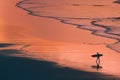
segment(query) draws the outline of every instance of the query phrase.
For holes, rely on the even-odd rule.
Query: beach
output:
[[[120,36],[114,35],[109,35],[102,32],[105,28],[97,27],[93,28],[88,26],[91,26],[90,22],[96,20],[92,18],[88,19],[84,19],[80,20],[76,19],[78,16],[82,18],[81,16],[86,16],[84,15],[76,15],[74,19],[70,18],[64,18],[71,16],[72,13],[68,15],[64,15],[64,11],[61,18],[61,14],[54,14],[47,16],[50,9],[44,14],[44,10],[41,10],[43,11],[42,16],[36,16],[39,14],[28,14],[29,12],[24,10],[20,8],[20,5],[18,5],[20,1],[18,0],[5,0],[0,3],[1,7],[0,16],[0,29],[1,27],[0,34],[0,39],[1,37],[0,44],[0,67],[1,65],[0,79],[6,80],[10,79],[15,80],[27,80],[25,79],[34,80],[32,79],[38,80],[42,79],[47,80],[51,79],[52,80],[73,80],[77,79],[82,80],[112,80],[114,79],[119,80],[119,73],[120,73],[119,69],[120,62],[119,64],[120,59],[119,48],[115,48],[115,47],[119,47],[118,41],[119,37]],[[101,58],[101,62],[100,66],[102,66],[102,69],[96,70],[97,69],[92,67],[92,66],[96,66],[95,60],[96,59],[91,57],[91,55],[97,53],[95,52],[99,52],[103,54],[103,57]],[[103,25],[106,26],[110,25],[115,26],[119,24],[119,21],[115,20],[112,24],[112,19],[108,20],[104,19],[101,21],[97,20],[98,21],[93,24],[99,26]],[[109,31],[109,33],[118,34],[119,30],[119,26],[117,26],[117,30],[116,32],[116,28],[113,28],[114,31]],[[114,14],[110,14],[109,16],[115,15],[119,16],[119,12]],[[97,33],[92,33],[93,30],[99,30],[99,32]],[[27,6],[23,4],[24,8],[28,7],[32,7],[28,5]],[[81,23],[81,25],[85,25],[85,27],[82,27],[77,23]],[[41,3],[41,4],[43,8],[45,3]],[[107,0],[105,5],[109,5],[108,4]],[[89,16],[93,16],[94,17],[93,13],[92,15],[87,15]],[[86,9],[89,7],[83,7]],[[69,2],[68,7],[70,7]],[[74,7],[72,6],[71,10]],[[31,2],[32,4],[32,0],[30,0]],[[47,11],[46,7],[45,11]],[[102,18],[106,16],[104,14],[104,16]],[[63,4],[62,2],[60,5]],[[118,42],[117,44],[114,43]],[[67,6],[65,9],[66,10]],[[108,14],[107,12],[106,15]],[[100,17],[103,15],[99,16]],[[54,16],[59,16],[57,17]],[[109,45],[108,47],[106,46]],[[95,77],[92,76],[97,76]]]

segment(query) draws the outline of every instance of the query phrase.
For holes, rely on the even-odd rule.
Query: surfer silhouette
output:
[[[95,57],[96,59],[96,66],[92,66],[92,67],[97,69],[97,70],[103,67],[101,66],[100,65],[100,57],[104,55],[102,54],[101,54],[97,52],[97,53],[92,55],[91,57]]]
[[[91,56],[96,58],[96,63],[99,64],[100,64],[100,57],[104,55],[97,52],[98,53]]]

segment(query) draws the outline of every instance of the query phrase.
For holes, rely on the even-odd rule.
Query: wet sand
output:
[[[92,72],[88,72],[80,70],[77,70],[66,67],[62,68],[57,66],[56,63],[39,60],[36,60],[28,58],[17,57],[13,57],[9,56],[1,55],[3,53],[5,54],[14,53],[12,52],[17,53],[21,53],[21,54],[23,53],[18,51],[20,50],[9,50],[9,52],[8,52],[4,50],[5,51],[0,50],[0,79],[7,80],[11,79],[14,80],[22,80],[20,79],[24,80],[28,79],[31,80],[35,79],[36,80],[42,80],[40,79],[48,80],[52,79],[53,80],[73,80],[77,79],[82,80],[91,80],[89,79],[96,80],[104,80],[108,79],[111,80],[116,79],[116,80],[119,78],[113,78],[113,76],[111,75],[106,75],[108,76],[98,73]]]
[[[104,1],[98,0],[97,2],[93,0],[92,1],[78,0],[72,0],[56,1],[52,0],[52,1],[47,0],[45,1],[41,0],[37,0],[37,1],[32,0],[26,1],[28,0],[24,0],[17,3],[17,7],[18,7],[28,12],[29,14],[34,16],[48,18],[55,19],[61,22],[61,23],[73,25],[77,27],[78,28],[92,31],[92,34],[98,36],[114,39],[118,40],[117,41],[116,43],[109,45],[108,43],[107,47],[112,49],[118,52],[120,52],[119,50],[120,32],[120,27],[118,26],[120,21],[119,12],[120,14],[119,9],[120,5],[118,5],[119,0],[117,3],[115,0]],[[113,11],[114,10],[116,11]]]
[[[3,8],[0,15],[1,19],[1,24],[0,24],[3,30],[1,31],[1,35],[4,34],[4,36],[1,36],[1,43],[13,44],[19,44],[17,45],[3,48],[2,44],[1,45],[2,47],[0,47],[1,53],[0,51],[2,61],[0,64],[4,66],[0,69],[4,68],[3,72],[7,73],[7,76],[9,76],[9,79],[18,80],[24,78],[21,80],[27,79],[31,79],[31,80],[36,77],[36,79],[42,79],[39,74],[44,73],[44,71],[40,72],[44,67],[40,67],[42,63],[46,63],[45,64],[48,69],[51,65],[55,72],[56,76],[60,76],[58,75],[64,74],[64,68],[62,67],[69,67],[70,70],[66,69],[65,68],[65,72],[68,72],[65,76],[63,75],[62,80],[66,79],[70,80],[79,79],[89,80],[90,79],[101,80],[110,79],[109,77],[118,76],[120,72],[119,71],[120,67],[116,65],[120,65],[119,61],[120,59],[120,55],[116,52],[105,46],[109,44],[116,42],[116,40],[111,39],[98,36],[92,35],[90,31],[83,30],[79,29],[72,25],[66,24],[64,24],[56,20],[51,19],[47,18],[37,17],[26,14],[28,13],[20,9],[15,6],[18,1],[16,0],[8,1],[10,0],[6,0],[1,3]],[[97,52],[101,52],[105,55],[101,59],[101,65],[103,68],[97,71],[96,69],[91,68],[91,66],[96,65],[95,60],[96,59],[91,58],[92,53],[93,54]],[[8,74],[11,73],[16,73],[13,67],[16,66],[16,72],[17,70],[19,71],[17,72],[29,74],[27,73],[34,73],[38,71],[36,70],[40,70],[36,74],[37,76],[34,75],[28,78],[28,75],[20,78],[18,79],[17,78],[20,74],[18,74],[16,78]],[[53,80],[57,78],[57,80],[62,79],[59,77],[54,77],[51,72],[49,74],[51,74],[49,77]],[[58,65],[54,67],[52,63],[49,64],[48,62],[54,62]],[[26,47],[21,51],[21,47],[23,47],[26,45],[31,45],[27,47]],[[24,61],[30,61],[30,65],[26,62],[25,64]],[[61,73],[56,74],[60,69]],[[19,66],[21,65],[25,65],[26,66],[21,67]],[[48,75],[48,73],[46,73],[42,76]],[[10,66],[8,65],[12,66],[10,68],[5,66]],[[6,75],[2,73],[1,73],[4,77]],[[92,76],[96,76],[96,78],[90,77]],[[57,67],[58,71],[56,73],[56,69]],[[74,75],[76,76],[71,77],[69,76]],[[16,53],[22,53],[20,54],[14,54]],[[5,53],[7,55],[2,55]],[[67,74],[70,72],[72,74]],[[89,76],[87,77],[82,77],[84,76]],[[33,68],[31,65],[34,65]],[[25,72],[24,70],[28,69]],[[43,69],[47,71],[49,70]],[[75,74],[73,73],[75,70]],[[109,76],[107,77],[107,75],[111,75]],[[6,79],[3,80],[7,80],[7,77]],[[23,69],[24,72],[22,72]],[[98,76],[95,75],[98,74]],[[23,57],[25,58],[20,58]],[[20,60],[21,62],[18,61]],[[68,76],[70,77],[65,77]],[[111,80],[113,79],[112,77]]]

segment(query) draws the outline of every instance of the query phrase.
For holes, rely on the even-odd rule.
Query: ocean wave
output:
[[[120,9],[119,11],[120,5],[119,5],[115,3],[119,3],[119,0],[91,0],[93,1],[89,0],[24,0],[17,3],[17,7],[18,7],[24,10],[28,11],[29,14],[32,15],[41,17],[50,18],[58,20],[63,23],[67,24],[74,25],[78,28],[92,31],[92,34],[99,36],[113,39],[117,40],[117,42],[112,44],[108,44],[107,47],[110,48],[115,51],[120,53]]]

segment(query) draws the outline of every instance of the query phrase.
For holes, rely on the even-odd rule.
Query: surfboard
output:
[[[91,56],[94,57],[98,57],[99,56],[100,57],[104,55],[102,54],[95,54]]]

